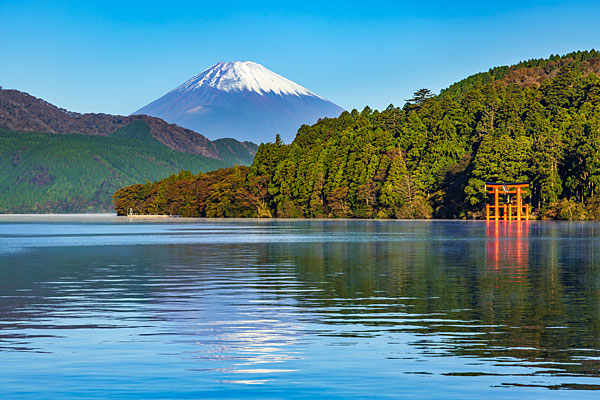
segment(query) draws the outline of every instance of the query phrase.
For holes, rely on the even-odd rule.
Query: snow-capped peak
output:
[[[262,94],[272,92],[278,95],[312,96],[322,98],[307,89],[271,71],[260,64],[248,61],[244,62],[237,61],[235,62],[220,62],[195,76],[174,90],[173,92],[181,92],[194,90],[203,87],[210,87],[227,92],[246,91],[250,91]]]

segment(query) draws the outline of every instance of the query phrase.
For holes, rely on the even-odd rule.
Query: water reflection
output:
[[[285,221],[266,224],[237,224],[235,234],[224,225],[219,229],[206,229],[205,225],[147,227],[146,236],[153,236],[156,245],[100,246],[46,246],[0,256],[0,358],[12,366],[3,383],[36,378],[46,383],[42,370],[54,367],[58,356],[63,364],[85,372],[90,378],[108,382],[146,370],[149,377],[161,376],[180,388],[167,398],[201,393],[201,397],[215,397],[226,391],[230,397],[266,397],[237,387],[267,387],[272,398],[325,393],[331,397],[368,396],[380,384],[393,390],[424,391],[455,383],[462,388],[448,389],[448,397],[469,391],[474,396],[500,386],[513,388],[596,389],[600,370],[600,284],[597,224],[501,222]],[[158,393],[158,384],[147,381],[142,389],[132,377],[130,394]],[[260,232],[269,239],[252,243],[237,242],[244,232]],[[78,386],[67,370],[57,373],[66,385]],[[98,235],[95,240],[113,244],[116,237]],[[176,243],[182,231],[186,232],[184,243]],[[89,349],[94,348],[94,363],[89,360]],[[353,367],[360,360],[361,369]]]
[[[486,221],[486,268],[495,271],[498,275],[510,282],[515,282],[524,281],[528,278],[529,260],[529,222],[525,221]]]

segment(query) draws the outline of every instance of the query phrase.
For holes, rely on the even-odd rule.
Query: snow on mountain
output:
[[[280,134],[285,142],[291,142],[301,124],[312,124],[320,118],[338,116],[343,109],[299,85],[273,72],[257,63],[247,61],[219,63],[193,77],[172,91],[134,113],[155,116],[199,132],[212,139],[227,137],[256,142],[273,141],[276,133]]]
[[[271,71],[259,64],[250,61],[242,62],[237,61],[235,62],[220,62],[192,78],[173,91],[186,91],[195,90],[205,86],[228,92],[241,91],[245,90],[262,94],[268,92],[272,92],[279,95],[294,95],[298,96],[305,95],[309,96],[320,97],[303,87]]]

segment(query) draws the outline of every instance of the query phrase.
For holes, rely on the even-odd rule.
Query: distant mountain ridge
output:
[[[302,124],[311,124],[324,117],[336,117],[342,112],[342,108],[284,77],[273,72],[261,65],[253,62],[241,62],[237,61],[217,64],[190,79],[165,95],[135,112],[134,115],[151,115],[190,129],[201,131],[211,138],[222,137],[232,137],[242,141],[262,142],[273,141],[278,132],[285,142],[291,142]]]
[[[227,138],[211,141],[201,134],[150,116],[119,116],[103,114],[79,114],[59,108],[43,100],[15,90],[0,90],[0,213],[17,212],[110,212],[113,192],[122,186],[142,181],[160,179],[183,170],[194,172],[209,171],[235,165],[250,165],[258,145]]]
[[[158,118],[143,115],[127,116],[112,115],[99,113],[91,113],[83,114],[69,111],[50,104],[46,101],[17,90],[0,89],[0,127],[12,131],[61,134],[80,133],[88,135],[96,135],[107,136],[119,129],[135,121],[142,121],[150,127],[150,135],[169,148],[176,151],[218,159],[222,157],[216,144],[200,133],[166,122]],[[254,154],[256,147],[253,143],[240,143],[242,147],[247,148],[250,156]]]

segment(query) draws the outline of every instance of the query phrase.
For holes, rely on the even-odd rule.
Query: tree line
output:
[[[582,219],[600,217],[600,158],[600,53],[593,50],[525,62],[509,67],[498,67],[456,83],[436,96],[426,89],[420,89],[402,108],[391,106],[379,112],[366,107],[361,111],[343,112],[339,117],[322,119],[312,126],[302,125],[293,143],[284,145],[278,136],[274,142],[261,144],[250,167],[237,167],[196,175],[184,171],[161,181],[125,187],[114,194],[116,212],[124,214],[130,209],[140,213],[174,214],[198,217],[223,217],[416,218],[481,218],[487,198],[485,181],[531,182],[528,198],[538,216],[549,218]]]

